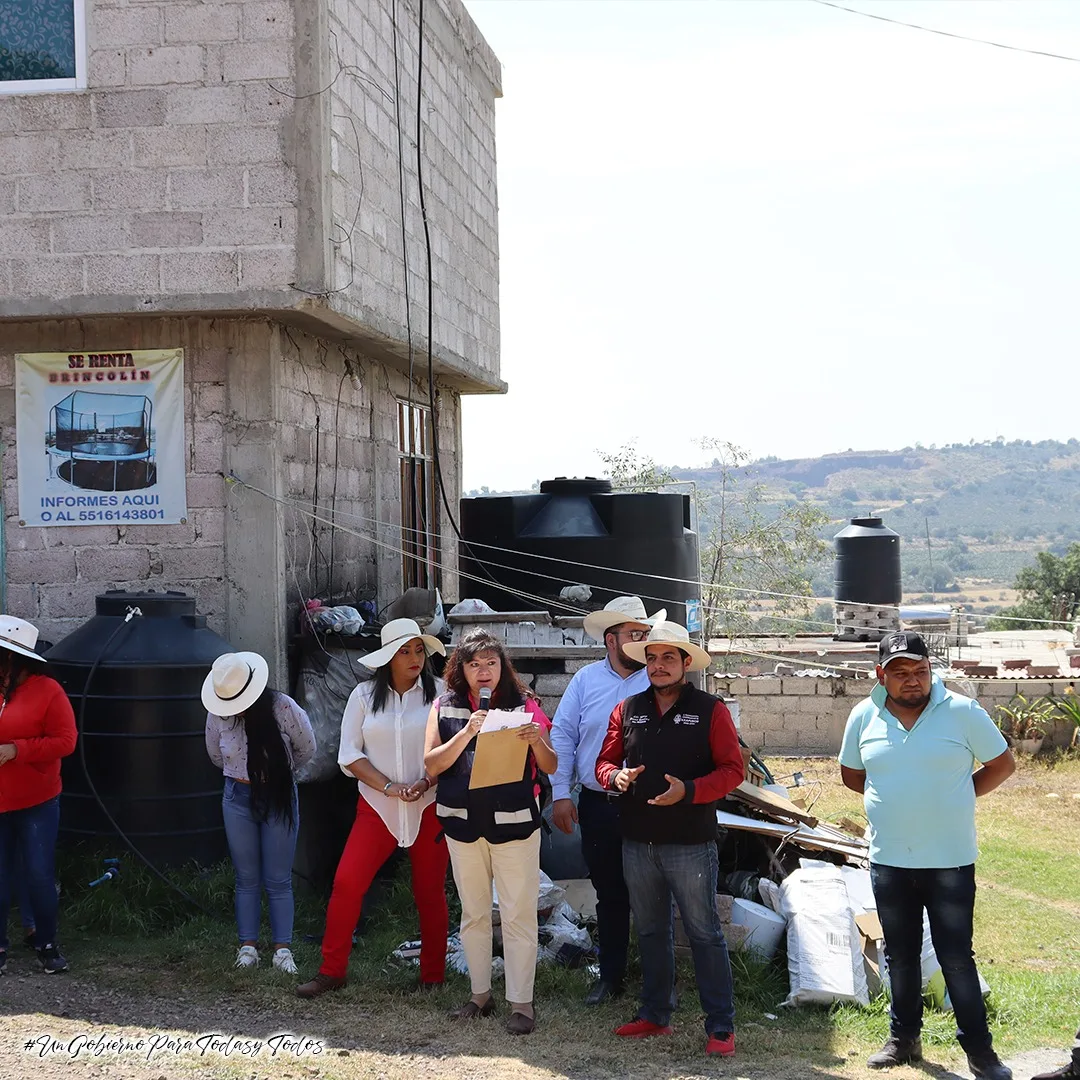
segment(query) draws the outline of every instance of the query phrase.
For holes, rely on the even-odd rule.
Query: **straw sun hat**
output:
[[[648,646],[659,644],[671,644],[690,656],[692,661],[689,670],[694,671],[706,670],[712,661],[707,651],[690,641],[688,631],[676,623],[664,621],[654,625],[645,641],[627,643],[623,649],[631,659],[644,664],[646,660],[645,652]]]
[[[442,642],[436,637],[422,633],[417,623],[413,619],[404,618],[390,621],[380,629],[382,648],[360,659],[366,667],[374,670],[388,664],[401,646],[417,637],[423,641],[427,655],[437,652],[445,656],[445,648]]]

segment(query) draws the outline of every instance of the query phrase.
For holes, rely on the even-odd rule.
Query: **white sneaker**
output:
[[[259,962],[259,955],[255,946],[245,945],[240,947],[237,953],[235,965],[236,968],[250,968],[258,966]]]
[[[298,974],[298,970],[295,964],[293,956],[289,948],[280,948],[274,953],[272,961],[273,967],[287,974],[294,975]]]

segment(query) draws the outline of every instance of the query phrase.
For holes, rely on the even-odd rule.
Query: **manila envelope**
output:
[[[482,732],[476,737],[476,746],[469,785],[470,789],[482,788],[521,781],[530,744],[517,736],[522,726],[515,728],[504,728],[496,731]]]

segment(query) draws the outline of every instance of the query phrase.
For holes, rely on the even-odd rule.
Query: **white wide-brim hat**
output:
[[[28,658],[44,663],[45,659],[34,650],[39,634],[38,629],[32,624],[25,620],[8,615],[1,615],[0,620],[0,647]]]
[[[211,671],[204,681],[201,694],[202,703],[210,714],[223,717],[234,716],[246,710],[260,697],[268,682],[268,664],[259,654],[252,652],[237,652],[220,655],[214,662]]]
[[[382,648],[360,659],[366,667],[374,670],[386,665],[403,645],[412,639],[419,638],[423,642],[427,655],[434,653],[445,655],[445,648],[442,642],[436,637],[422,633],[417,623],[411,619],[398,619],[388,622],[381,630]]]
[[[595,639],[602,642],[606,631],[614,626],[629,622],[649,625],[666,619],[667,611],[661,608],[653,617],[647,616],[642,600],[636,596],[623,596],[610,601],[602,610],[593,612],[584,617],[583,626],[585,632]]]
[[[707,651],[689,640],[689,634],[686,628],[672,622],[663,621],[653,625],[646,640],[638,642],[630,642],[623,646],[624,652],[632,659],[641,663],[646,663],[645,649],[652,644],[672,644],[690,656],[692,661],[689,670],[700,671],[707,669],[712,661]]]

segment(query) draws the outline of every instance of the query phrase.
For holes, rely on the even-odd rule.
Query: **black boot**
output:
[[[1057,1070],[1040,1074],[1032,1078],[1032,1080],[1080,1080],[1080,1063],[1074,1060]]]
[[[967,1055],[968,1064],[974,1076],[980,1080],[1012,1080],[1012,1071],[1001,1062],[996,1052],[991,1049],[973,1052]]]
[[[594,984],[587,993],[583,1003],[587,1006],[595,1006],[607,1001],[621,997],[624,991],[622,983],[609,982],[602,979]]]
[[[922,1053],[921,1040],[918,1036],[913,1037],[890,1035],[882,1049],[868,1059],[866,1064],[871,1068],[887,1068],[922,1060]]]

